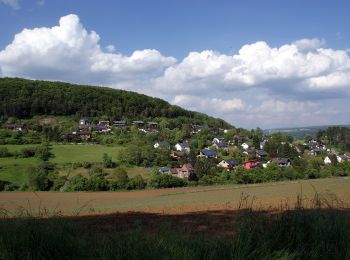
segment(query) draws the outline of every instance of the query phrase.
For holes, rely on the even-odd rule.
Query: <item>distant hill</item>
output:
[[[302,139],[307,136],[310,136],[315,137],[317,132],[320,130],[324,130],[335,125],[324,125],[322,126],[307,126],[303,127],[287,128],[280,128],[268,129],[264,130],[264,133],[267,134],[271,134],[279,132],[287,134],[297,139]],[[350,125],[339,125],[337,126],[350,127]]]
[[[159,118],[177,119],[184,123],[189,123],[226,128],[232,128],[230,124],[221,119],[214,118],[201,113],[186,110],[180,107],[172,105],[161,99],[151,97],[133,92],[103,87],[89,86],[80,85],[58,82],[31,80],[16,78],[0,78],[0,116],[3,118],[13,117],[22,118],[29,118],[38,115],[54,115],[73,116],[104,117],[110,120],[119,120],[123,119],[138,120]]]

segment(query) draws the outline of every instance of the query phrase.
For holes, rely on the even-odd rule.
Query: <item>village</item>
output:
[[[207,140],[208,146],[203,148],[196,152],[196,157],[201,160],[210,160],[216,162],[216,167],[221,170],[233,171],[239,167],[242,167],[247,170],[255,168],[266,168],[271,162],[280,167],[290,167],[292,158],[286,157],[274,157],[264,150],[265,146],[269,141],[271,136],[264,135],[260,137],[259,143],[254,145],[252,139],[245,134],[237,133],[230,139],[220,136],[216,136],[210,140]],[[168,151],[172,159],[179,162],[178,167],[169,168],[163,165],[158,165],[159,173],[172,175],[184,179],[191,180],[196,179],[195,167],[190,162],[185,160],[190,156],[192,139],[188,138],[173,144],[167,141],[158,141],[153,144],[154,149],[160,149]],[[87,117],[79,119],[79,129],[71,134],[78,136],[84,140],[91,140],[93,132],[104,134],[112,133],[113,127],[120,128],[126,128],[130,126],[136,127],[141,133],[159,133],[160,129],[158,123],[153,121],[145,122],[141,120],[136,120],[129,123],[125,121],[113,121],[101,120],[95,125],[90,125]],[[320,141],[314,138],[310,138],[303,143],[289,142],[282,141],[279,145],[288,145],[298,158],[302,158],[304,154],[314,157],[322,158],[324,165],[339,163],[350,161],[350,152],[344,153],[339,153],[335,148],[328,148]],[[204,129],[217,133],[218,132],[224,135],[233,130],[231,129],[213,129],[209,126],[191,125],[191,136],[196,137],[194,136]],[[229,155],[239,154],[241,156],[235,157]]]

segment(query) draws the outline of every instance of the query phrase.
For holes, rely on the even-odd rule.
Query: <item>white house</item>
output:
[[[176,151],[184,152],[185,153],[189,154],[190,152],[190,147],[188,143],[177,143],[175,146]]]
[[[246,150],[250,147],[249,146],[247,143],[243,143],[242,145],[241,143],[241,147],[245,150]]]
[[[331,164],[331,159],[328,157],[330,156],[326,156],[324,160],[324,164]]]
[[[161,147],[166,149],[170,149],[170,144],[166,141],[160,141],[162,142],[157,142],[154,144],[154,148],[159,148]]]

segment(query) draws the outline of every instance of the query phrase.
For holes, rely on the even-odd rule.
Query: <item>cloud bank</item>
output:
[[[152,49],[136,50],[129,56],[119,53],[112,43],[102,48],[99,44],[100,36],[94,31],[88,32],[80,22],[77,15],[71,14],[60,18],[58,25],[51,28],[43,28],[26,29],[15,35],[13,41],[4,49],[0,51],[0,76],[67,81],[77,83],[104,85],[141,92],[146,94],[163,98],[174,104],[223,118],[236,126],[253,127],[257,126],[266,127],[349,123],[347,104],[350,100],[350,58],[347,51],[327,48],[324,39],[303,39],[274,48],[264,41],[243,45],[235,55],[227,55],[211,50],[207,50],[190,52],[183,60],[177,61],[174,57],[162,55],[158,50]]]

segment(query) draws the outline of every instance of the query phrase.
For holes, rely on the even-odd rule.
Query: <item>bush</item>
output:
[[[9,157],[13,155],[8,151],[7,147],[0,147],[0,158],[7,157]]]
[[[154,188],[167,188],[178,187],[182,187],[186,185],[186,183],[183,179],[167,174],[152,174],[148,182],[148,186]]]
[[[33,148],[25,148],[21,149],[21,150],[18,155],[19,157],[24,158],[34,157],[36,154],[36,148],[32,147]]]
[[[86,169],[87,169],[91,168],[92,164],[93,163],[85,161],[82,163],[82,167]]]
[[[129,179],[126,171],[124,168],[118,167],[120,168],[115,169],[112,175],[112,179],[110,182],[110,189],[113,190],[123,189],[127,189],[129,184]]]
[[[130,178],[128,186],[128,189],[136,189],[141,190],[139,189],[144,189],[146,186],[147,185],[145,181],[142,177],[141,175],[136,175],[135,177],[131,178]]]

